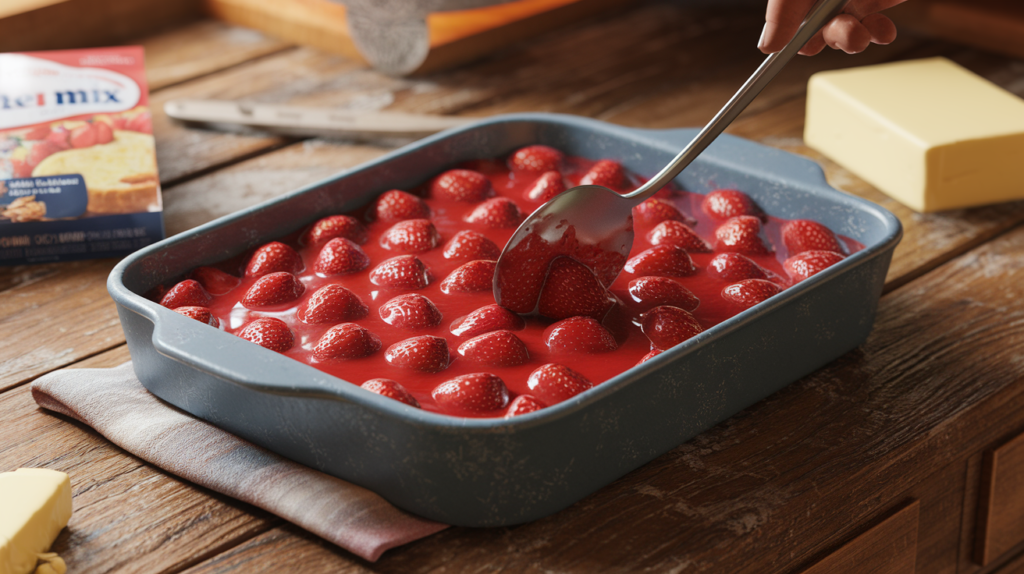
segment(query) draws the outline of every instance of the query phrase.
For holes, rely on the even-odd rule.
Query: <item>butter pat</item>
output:
[[[14,472],[0,473],[0,574],[26,574],[35,571],[39,555],[45,553],[59,533],[67,525],[72,513],[70,478],[65,473],[44,469],[18,469]],[[62,569],[64,562],[52,559],[43,560],[55,571]]]
[[[1024,100],[948,60],[940,57],[817,73],[809,80],[804,142],[900,202],[922,213],[1008,201],[1024,198]]]

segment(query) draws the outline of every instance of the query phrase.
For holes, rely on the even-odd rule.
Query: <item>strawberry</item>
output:
[[[708,193],[702,203],[702,210],[714,219],[725,220],[744,215],[763,217],[763,212],[753,201],[750,197],[740,191],[732,189],[720,189]]]
[[[640,360],[637,364],[638,365],[642,364],[647,361],[662,353],[663,351],[659,349],[653,349],[645,355]]]
[[[497,376],[487,373],[474,373],[456,377],[437,386],[431,394],[438,405],[444,410],[459,413],[465,412],[472,413],[484,413],[503,408],[507,405],[509,400],[508,391],[503,381]]]
[[[654,308],[641,315],[641,328],[644,334],[648,337],[655,348],[665,350],[670,348],[702,332],[703,328],[691,314],[680,308],[666,305]]]
[[[87,123],[71,130],[69,140],[72,147],[77,148],[85,148],[93,146],[97,143],[97,134],[92,124]]]
[[[579,353],[601,353],[613,351],[619,346],[610,332],[593,318],[589,317],[573,317],[556,322],[548,327],[544,334],[545,343],[552,352]]]
[[[707,242],[689,227],[680,221],[668,220],[660,223],[647,234],[647,240],[653,245],[675,245],[682,248],[690,253],[710,253],[711,249]]]
[[[525,196],[530,200],[537,202],[545,203],[563,192],[567,189],[562,176],[558,171],[547,171],[540,175],[525,192]]]
[[[736,283],[730,284],[722,290],[722,297],[728,301],[735,303],[745,308],[751,307],[779,293],[782,289],[777,285],[769,281],[762,279],[746,279]]]
[[[379,312],[381,319],[388,324],[399,328],[412,330],[438,326],[441,322],[442,315],[435,305],[425,296],[418,294],[402,294],[390,300],[380,307]]]
[[[384,232],[380,239],[380,244],[384,249],[408,252],[421,252],[429,250],[441,243],[441,236],[431,221],[427,219],[410,219],[396,223],[390,228]]]
[[[796,255],[806,251],[830,251],[841,254],[845,253],[841,244],[833,232],[827,227],[819,223],[808,220],[794,220],[784,223],[781,229],[782,239],[790,256]]]
[[[190,278],[195,280],[200,283],[207,292],[213,295],[222,295],[227,293],[239,285],[241,279],[227,273],[216,268],[206,266],[202,266],[193,270],[190,274]]]
[[[424,335],[403,340],[390,346],[385,353],[385,358],[391,365],[432,373],[436,373],[446,369],[450,361],[450,353],[446,339],[439,337]]]
[[[687,252],[680,247],[673,245],[666,245],[662,244],[653,247],[638,254],[627,261],[623,270],[636,275],[655,275],[677,277],[692,275],[698,271]]]
[[[458,348],[458,353],[468,361],[498,367],[507,367],[520,365],[526,363],[529,359],[529,353],[525,344],[512,332],[505,330],[499,330],[486,333],[463,342]]]
[[[580,181],[580,185],[596,185],[608,188],[615,191],[619,191],[625,185],[625,174],[621,164],[612,160],[603,159],[597,162],[589,169]]]
[[[772,251],[760,236],[761,222],[757,217],[746,215],[731,218],[719,227],[715,232],[716,240],[716,251],[735,252],[750,255],[767,255]]]
[[[212,312],[208,308],[197,306],[184,306],[175,308],[174,311],[178,313],[214,327],[219,327],[219,322],[217,318],[213,316]]]
[[[343,237],[339,237],[330,240],[322,247],[314,264],[314,270],[319,274],[324,276],[356,273],[366,268],[370,262],[369,258],[359,245],[350,240]]]
[[[472,260],[483,259],[496,260],[502,252],[495,243],[484,235],[478,232],[470,230],[464,230],[458,232],[444,247],[443,254],[446,259],[459,260]]]
[[[33,169],[41,162],[49,156],[62,150],[62,148],[57,146],[48,139],[47,140],[34,144],[31,148],[25,159],[25,164]]]
[[[768,272],[752,260],[741,254],[728,252],[716,255],[710,262],[708,268],[709,275],[731,282],[739,281],[745,279],[768,279]]]
[[[102,121],[98,121],[93,124],[96,135],[96,144],[101,145],[109,143],[113,140],[113,128],[107,123]]]
[[[571,226],[557,243],[551,243],[534,232],[529,234],[503,256],[510,269],[515,269],[516,273],[505,273],[498,277],[501,304],[513,312],[528,313],[534,311],[551,261],[556,255],[572,253],[578,249],[578,244],[575,239],[575,229]]]
[[[494,191],[490,182],[482,173],[476,171],[463,169],[453,169],[443,173],[434,180],[431,185],[431,198],[476,203],[494,195]]]
[[[669,278],[653,276],[644,276],[632,280],[628,285],[628,290],[631,297],[642,309],[646,310],[657,306],[668,305],[681,308],[688,311],[692,311],[698,307],[700,303],[699,299],[691,292],[677,282]]]
[[[594,272],[583,264],[564,256],[559,256],[552,261],[539,301],[538,310],[541,315],[554,319],[563,319],[575,316],[589,316],[600,319],[611,305],[612,301]]]
[[[318,245],[335,238],[342,237],[360,245],[365,244],[368,239],[367,230],[360,222],[351,216],[343,215],[334,215],[320,219],[303,235],[303,243],[307,245]]]
[[[332,324],[360,319],[366,316],[369,308],[352,291],[338,284],[328,284],[315,291],[297,313],[299,320],[309,324]]]
[[[361,384],[360,387],[367,390],[375,393],[404,403],[413,407],[420,408],[418,401],[401,384],[389,379],[377,378],[368,380]]]
[[[268,349],[279,352],[285,352],[294,345],[294,336],[286,324],[281,319],[266,317],[262,317],[254,320],[240,330],[237,335],[242,338]]]
[[[517,150],[511,157],[509,162],[511,169],[515,171],[538,172],[559,171],[566,156],[562,152],[552,147],[541,145],[532,145]]]
[[[51,128],[47,125],[41,125],[33,128],[24,134],[23,138],[28,141],[36,141],[45,139],[51,132]]]
[[[285,272],[275,272],[263,276],[256,280],[248,290],[241,301],[243,306],[249,308],[259,308],[279,305],[293,301],[299,298],[305,290],[305,286],[295,275]]]
[[[530,395],[519,395],[511,402],[507,410],[504,418],[508,419],[517,416],[537,411],[545,408],[545,405],[539,401],[534,397]]]
[[[152,132],[152,123],[150,114],[147,112],[136,115],[126,122],[125,129],[127,130],[151,134]]]
[[[532,393],[547,405],[557,404],[593,387],[592,383],[579,373],[563,365],[555,363],[548,363],[534,370],[529,376],[527,384]]]
[[[367,356],[379,350],[382,346],[381,339],[366,329],[354,323],[343,323],[334,326],[329,329],[321,336],[313,350],[313,356],[317,359],[323,361],[334,359],[354,359]]]
[[[493,286],[493,278],[497,261],[485,260],[476,260],[464,264],[450,273],[442,282],[440,286],[441,291],[446,294],[455,293],[482,292],[491,290]]]
[[[645,226],[653,226],[663,222],[670,221],[681,222],[691,224],[695,224],[696,222],[681,212],[677,207],[666,201],[654,198],[650,198],[633,208],[633,212],[634,220]]]
[[[515,331],[525,328],[525,321],[518,315],[499,305],[491,304],[480,308],[465,316],[457,319],[451,324],[450,331],[457,336],[472,337],[496,330],[508,330]]]
[[[178,283],[168,291],[161,299],[160,304],[170,309],[175,309],[179,307],[190,306],[207,307],[212,299],[197,281],[191,279],[187,279]]]
[[[507,229],[517,227],[523,218],[523,214],[514,201],[505,197],[496,197],[483,202],[465,217],[465,221],[492,229]]]
[[[55,147],[58,150],[66,150],[71,148],[71,144],[69,140],[70,133],[66,128],[59,126],[51,131],[50,135],[47,136],[44,142]]]
[[[430,281],[429,271],[423,263],[414,255],[404,255],[388,259],[376,266],[369,274],[370,281],[375,285],[395,289],[420,289],[427,286]]]
[[[430,209],[424,201],[418,197],[407,192],[399,190],[391,190],[382,194],[377,200],[373,207],[371,219],[387,222],[410,219],[430,218]]]
[[[16,158],[11,158],[10,160],[14,177],[23,178],[31,177],[34,166],[28,164],[23,160]]]
[[[297,273],[303,270],[303,261],[297,252],[287,245],[275,241],[262,246],[254,252],[247,265],[245,273],[246,277],[257,277],[275,272]]]
[[[572,257],[592,270],[600,280],[602,285],[610,286],[621,272],[627,260],[626,256],[618,251],[607,249],[600,245],[583,243],[579,245]]]
[[[806,251],[788,258],[783,262],[783,267],[787,273],[794,282],[798,282],[808,278],[822,271],[828,267],[837,263],[845,258],[844,256],[834,252],[828,251],[816,251]]]

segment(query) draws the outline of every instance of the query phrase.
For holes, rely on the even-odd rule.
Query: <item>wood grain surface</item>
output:
[[[299,565],[310,571],[365,572],[513,571],[706,572],[739,572],[796,572],[814,564],[866,530],[880,516],[908,500],[920,500],[917,572],[951,574],[964,565],[962,541],[975,535],[967,518],[977,500],[977,454],[1005,443],[1007,430],[1024,425],[1024,364],[1017,355],[1024,346],[1024,301],[1018,287],[1024,279],[1024,203],[922,216],[908,211],[840,167],[801,145],[805,79],[816,70],[942,53],[1019,94],[1024,88],[1024,66],[1018,61],[942,43],[911,38],[852,58],[833,53],[797,61],[730,130],[735,134],[811,157],[822,164],[832,184],[890,208],[904,224],[905,238],[895,255],[873,333],[865,345],[554,516],[514,528],[453,529],[389,552],[373,565],[252,509],[182,482],[109,445],[88,428],[36,409],[24,384],[56,367],[113,365],[127,358],[120,327],[103,283],[114,262],[109,260],[0,269],[0,324],[7,336],[0,357],[0,471],[30,464],[68,470],[75,490],[75,517],[56,545],[76,572],[281,572]],[[760,29],[761,11],[648,3],[616,17],[586,21],[522,44],[468,68],[413,80],[388,78],[348,60],[241,34],[249,33],[208,22],[145,40],[149,61],[165,71],[153,94],[154,105],[176,97],[246,98],[258,101],[482,116],[509,111],[543,110],[575,113],[646,128],[703,124],[762,57],[752,48]],[[169,232],[178,232],[382,154],[398,142],[330,142],[220,133],[175,126],[157,111],[154,117]],[[205,61],[176,37],[218,48],[222,53]],[[1000,565],[1015,564],[1015,547]]]
[[[1024,542],[1024,435],[1018,435],[1005,444],[985,453],[982,466],[978,504],[978,522],[974,553],[974,561],[983,566],[987,566],[1006,555],[1008,551]]]
[[[858,572],[864,574],[913,574],[916,570],[920,502],[915,500],[836,550],[806,570],[801,574],[842,574],[850,572]]]

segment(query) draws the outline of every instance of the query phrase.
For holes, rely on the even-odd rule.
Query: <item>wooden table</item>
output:
[[[906,37],[854,57],[833,52],[794,61],[730,130],[734,134],[815,158],[835,186],[881,204],[901,218],[906,234],[895,254],[873,333],[865,345],[554,516],[514,528],[452,529],[389,552],[372,565],[261,511],[186,483],[114,447],[90,429],[37,408],[28,391],[30,381],[57,368],[113,366],[130,358],[105,280],[115,261],[105,260],[0,269],[0,392],[0,471],[29,465],[66,471],[73,481],[75,514],[55,545],[74,572],[390,572],[539,571],[552,572],[955,572],[1024,571],[1023,534],[1016,437],[1024,422],[1024,228],[1024,202],[930,215],[915,214],[803,145],[801,138],[806,80],[817,70],[941,54],[1024,96],[1024,62],[922,38]],[[258,101],[476,116],[534,110],[572,113],[637,127],[701,126],[761,60],[755,46],[763,9],[697,8],[670,3],[645,3],[616,14],[579,23],[459,70],[420,79],[391,79],[350,61],[204,20],[141,41],[147,48],[168,234],[173,234],[379,156],[387,146],[223,134],[182,128],[159,113],[163,102],[178,97],[247,98]]]

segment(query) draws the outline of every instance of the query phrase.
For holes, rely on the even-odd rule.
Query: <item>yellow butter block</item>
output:
[[[67,525],[72,513],[72,497],[69,477],[65,473],[44,469],[18,469],[13,472],[0,473],[0,574],[26,574],[35,571],[39,555],[45,553],[59,533]],[[54,569],[64,566],[62,561]]]
[[[923,213],[1014,200],[1024,198],[1024,100],[946,59],[939,57],[817,73],[809,81],[804,140],[809,145],[907,206]]]

